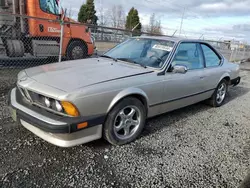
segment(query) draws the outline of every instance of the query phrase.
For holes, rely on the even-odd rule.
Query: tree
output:
[[[67,17],[72,18],[73,14],[72,9],[72,7],[70,6],[66,14]]]
[[[99,10],[98,8],[98,25],[101,26],[107,26],[108,22],[108,19],[106,15],[107,15],[107,13],[103,8],[103,6],[100,6]]]
[[[94,0],[87,0],[86,4],[84,4],[82,5],[78,14],[78,21],[84,23],[88,23],[90,22],[92,24],[97,25],[98,16],[97,18],[95,9]]]
[[[146,32],[152,34],[163,34],[162,31],[161,22],[160,20],[156,20],[154,12],[150,17],[149,25],[146,26]]]
[[[133,7],[132,7],[129,12],[126,20],[126,26],[125,24],[126,29],[131,30],[136,26],[137,26],[135,30],[137,32],[141,32],[142,24],[141,26],[139,15],[137,9],[136,9]]]
[[[110,16],[111,25],[112,27],[119,28],[124,28],[125,26],[125,13],[124,8],[120,5],[114,5],[110,11],[109,11],[110,13],[109,18]]]

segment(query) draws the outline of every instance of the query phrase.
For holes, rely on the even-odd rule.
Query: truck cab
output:
[[[88,27],[75,21],[70,18],[65,16],[65,13],[61,7],[58,0],[0,0],[0,11],[4,13],[0,17],[0,56],[17,57],[24,57],[28,54],[37,57],[42,57],[59,56],[60,46],[61,31],[63,32],[62,39],[62,55],[68,59],[80,59],[92,55],[94,51],[94,44]]]

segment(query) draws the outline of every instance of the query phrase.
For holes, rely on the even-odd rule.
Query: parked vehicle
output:
[[[75,21],[65,16],[65,11],[61,11],[59,8],[59,1],[57,0],[0,0],[0,58],[13,57],[24,57],[32,55],[36,57],[51,57],[59,55],[61,27],[59,22],[62,21],[69,23],[64,27],[63,38],[62,55],[70,59],[78,59],[85,58],[94,53],[94,43],[91,37],[91,34],[87,26],[77,24]],[[29,16],[26,18],[21,16]]]
[[[10,103],[14,120],[18,120],[26,128],[43,139],[55,145],[63,147],[69,147],[99,139],[103,136],[110,143],[116,145],[122,145],[133,141],[141,134],[147,118],[151,117],[206,100],[214,107],[220,107],[224,102],[230,85],[237,85],[240,81],[238,65],[228,62],[223,56],[207,43],[202,41],[163,37],[135,37],[124,42],[107,52],[101,57],[82,60],[64,62],[59,64],[50,64],[24,70],[19,73],[17,85],[10,93]]]

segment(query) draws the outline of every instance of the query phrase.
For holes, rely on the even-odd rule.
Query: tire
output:
[[[104,124],[103,133],[104,138],[110,143],[114,145],[123,145],[131,142],[135,140],[141,133],[144,127],[146,119],[146,111],[145,107],[140,100],[137,99],[132,97],[128,97],[123,99],[117,104],[115,106],[110,112],[108,115]],[[134,115],[131,115],[133,111],[132,108],[135,112]]]
[[[67,59],[71,60],[82,59],[86,58],[88,55],[88,50],[87,46],[84,42],[80,41],[74,41],[70,43],[67,49]]]
[[[223,105],[225,101],[227,95],[228,89],[228,83],[224,78],[218,85],[213,94],[211,98],[208,101],[210,106],[211,105],[213,107],[219,107]],[[222,90],[225,92],[221,93],[221,95],[219,94],[220,90],[223,85],[224,85],[225,89],[224,87],[225,90]],[[217,94],[220,95],[221,99],[220,97],[220,101],[218,96],[217,95]]]
[[[20,40],[8,40],[6,41],[7,49],[7,55],[10,57],[23,57],[24,55],[24,45],[22,41]]]

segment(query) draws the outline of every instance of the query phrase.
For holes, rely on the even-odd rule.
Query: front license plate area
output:
[[[16,123],[17,119],[17,113],[15,109],[11,108],[10,109],[10,113],[12,118]]]

